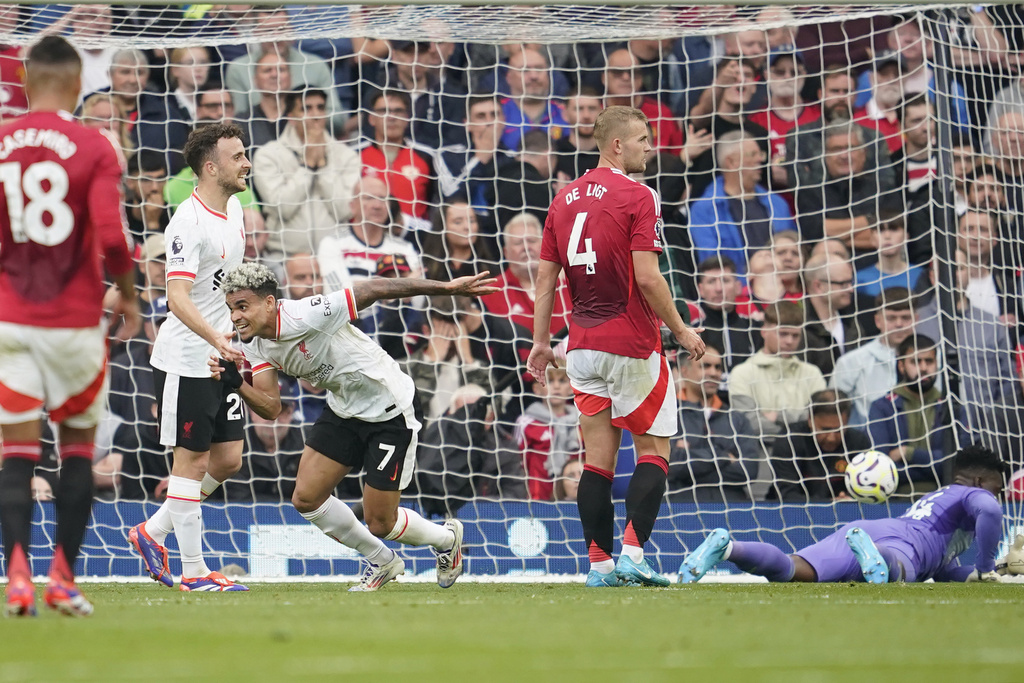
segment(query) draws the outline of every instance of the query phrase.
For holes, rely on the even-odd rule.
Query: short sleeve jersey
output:
[[[319,295],[298,300],[281,300],[278,304],[276,339],[256,338],[243,345],[243,352],[255,375],[272,367],[291,376],[304,379],[314,386],[328,391],[327,406],[341,418],[378,422],[389,420],[412,406],[415,395],[414,382],[383,349],[350,323],[359,317],[352,289],[345,289],[326,295]]]
[[[193,282],[190,298],[204,319],[216,330],[226,333],[234,331],[220,285],[226,273],[242,263],[245,245],[242,211],[239,200],[233,196],[228,201],[226,214],[211,209],[194,193],[175,212],[165,232],[167,255],[166,273],[168,282],[178,279]],[[151,361],[153,366],[165,372],[188,377],[210,377],[207,360],[215,351],[211,345],[186,326],[172,311],[158,332]]]
[[[589,171],[558,194],[552,204],[544,227],[541,258],[562,265],[573,301],[568,350],[586,348],[634,358],[646,358],[660,349],[660,320],[636,286],[631,252],[636,251],[662,252],[660,201],[656,191],[615,169],[601,167]]]
[[[122,206],[121,179],[123,158],[110,136],[78,124],[68,112],[38,111],[0,126],[0,321],[42,327],[81,328],[98,326],[102,316],[102,300],[106,289],[103,279],[104,268],[114,276],[128,272],[132,267],[128,234]]]

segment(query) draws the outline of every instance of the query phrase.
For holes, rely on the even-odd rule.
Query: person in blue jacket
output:
[[[897,348],[897,366],[898,384],[892,391],[872,403],[869,413],[868,428],[875,449],[889,455],[896,462],[900,476],[898,493],[915,494],[931,491],[950,483],[950,460],[943,455],[955,451],[954,430],[958,430],[960,443],[969,443],[970,439],[964,429],[966,421],[962,410],[951,411],[944,392],[937,384],[939,365],[937,344],[932,338],[915,333],[906,338]]]
[[[772,235],[777,232],[798,230],[789,207],[782,197],[769,191],[759,183],[765,161],[764,154],[756,138],[743,131],[732,131],[720,137],[716,144],[715,156],[721,168],[721,173],[698,200],[693,201],[690,211],[690,232],[697,263],[711,257],[729,257],[736,265],[736,273],[745,284],[749,254],[770,244]]]

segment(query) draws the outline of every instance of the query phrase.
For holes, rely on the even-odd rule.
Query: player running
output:
[[[35,595],[28,558],[33,503],[30,484],[39,455],[43,409],[59,427],[61,469],[56,494],[57,531],[44,603],[68,615],[88,615],[94,610],[75,585],[73,570],[89,519],[93,498],[92,465],[96,426],[103,413],[106,393],[106,327],[103,323],[104,268],[115,278],[120,297],[115,311],[126,317],[119,336],[128,339],[142,328],[134,286],[135,275],[122,208],[121,179],[123,160],[116,142],[103,133],[83,127],[72,118],[81,84],[82,61],[75,49],[61,37],[45,37],[29,49],[25,67],[29,114],[0,127],[0,308],[0,424],[2,428],[0,483],[0,516],[8,573],[5,612],[8,616],[35,616]]]
[[[566,367],[575,394],[586,450],[584,471],[578,486],[578,508],[591,564],[586,586],[668,585],[669,581],[654,570],[642,552],[651,533],[665,492],[671,438],[677,432],[677,404],[670,371],[661,349],[661,321],[696,361],[705,351],[699,332],[683,324],[657,262],[663,244],[660,200],[657,192],[627,175],[645,171],[649,142],[646,116],[635,108],[615,106],[602,110],[594,127],[601,159],[598,166],[562,190],[552,202],[544,229],[534,317],[534,345],[528,360],[528,370],[543,385],[547,364],[557,365],[550,343],[550,324],[555,286],[564,269],[573,301]],[[611,488],[622,428],[631,431],[639,458],[626,495],[626,526],[619,563],[612,562],[614,519]]]
[[[241,129],[231,124],[210,124],[191,132],[184,148],[184,157],[199,179],[195,191],[176,211],[164,233],[167,246],[167,297],[170,311],[157,336],[151,360],[159,409],[158,419],[160,443],[173,448],[173,462],[165,502],[149,520],[130,529],[129,540],[143,558],[151,578],[173,587],[164,539],[173,530],[176,535],[182,559],[181,591],[243,591],[248,589],[207,568],[202,552],[202,515],[200,503],[241,467],[244,423],[240,396],[212,377],[206,362],[211,352],[231,361],[240,360],[242,355],[231,347],[232,327],[220,288],[225,274],[242,262],[245,244],[241,205],[234,195],[246,189],[246,178],[252,166],[246,158]]]
[[[437,582],[443,589],[451,586],[462,572],[463,524],[454,518],[436,525],[408,508],[399,507],[401,493],[411,482],[420,427],[414,382],[384,350],[350,323],[359,319],[358,312],[379,300],[425,295],[480,296],[498,291],[488,273],[446,282],[418,279],[370,279],[333,293],[296,300],[277,300],[279,283],[268,267],[249,263],[230,271],[222,284],[232,320],[242,340],[245,358],[252,365],[252,385],[243,382],[235,364],[210,358],[211,371],[244,399],[260,417],[275,419],[281,411],[278,370],[328,391],[327,407],[311,429],[300,461],[292,502],[301,515],[333,539],[360,552],[370,564],[360,584],[351,590],[373,591],[405,571],[403,560],[379,539],[391,540],[414,546],[430,545],[437,556]],[[350,471],[365,471],[363,507],[368,530],[332,492]]]
[[[762,576],[773,582],[832,582],[865,581],[869,583],[938,581],[999,581],[994,562],[1001,534],[1002,508],[997,498],[1003,490],[1004,464],[995,453],[985,447],[971,446],[957,452],[954,466],[954,483],[924,496],[899,518],[879,520],[859,520],[846,525],[819,542],[790,555],[767,543],[731,541],[728,530],[717,529],[682,562],[679,573],[680,583],[695,582],[722,560],[731,561],[743,571]],[[957,559],[977,538],[978,554],[975,566],[962,566]]]

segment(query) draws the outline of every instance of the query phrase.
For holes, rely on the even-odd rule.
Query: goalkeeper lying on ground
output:
[[[929,494],[919,500],[901,517],[893,519],[854,521],[821,541],[790,555],[767,543],[733,541],[726,529],[717,529],[683,561],[679,572],[681,584],[695,582],[722,560],[729,560],[743,571],[765,577],[772,582],[829,582],[866,581],[870,583],[884,583],[892,581],[919,582],[931,579],[938,581],[999,581],[994,562],[1001,534],[1002,510],[998,497],[1003,491],[1004,464],[993,451],[979,446],[972,446],[958,451],[954,465],[954,483]],[[976,537],[978,544],[977,566],[962,566],[957,559],[971,544]]]

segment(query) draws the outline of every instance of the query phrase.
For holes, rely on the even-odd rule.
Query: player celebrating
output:
[[[159,330],[151,359],[158,402],[160,443],[174,448],[166,501],[150,520],[129,530],[129,542],[141,554],[151,577],[169,587],[173,586],[164,545],[167,534],[174,530],[182,557],[181,591],[243,591],[248,589],[207,568],[202,552],[202,516],[200,503],[240,468],[243,445],[243,414],[240,396],[212,378],[206,362],[211,352],[232,361],[241,359],[241,354],[229,345],[233,332],[220,288],[225,273],[242,263],[245,243],[241,204],[234,195],[245,190],[251,163],[246,159],[241,129],[231,124],[211,124],[191,132],[184,148],[184,157],[199,179],[194,193],[177,209],[166,230],[168,318]]]
[[[528,369],[543,385],[547,364],[557,364],[550,343],[550,322],[556,281],[564,269],[573,301],[566,367],[576,398],[586,450],[584,472],[579,482],[578,507],[591,564],[586,586],[667,585],[669,580],[655,572],[643,555],[643,547],[652,532],[666,487],[670,439],[676,432],[678,410],[669,369],[661,349],[660,325],[663,320],[683,348],[697,360],[705,350],[698,330],[689,329],[680,318],[657,262],[662,248],[660,202],[657,192],[626,175],[645,171],[649,143],[646,115],[632,107],[612,106],[601,112],[594,127],[601,159],[597,167],[566,187],[552,202],[544,229],[534,317],[534,345],[528,360]],[[623,427],[632,433],[639,458],[627,492],[623,554],[616,565],[612,560],[614,520],[611,487]]]
[[[1002,510],[998,497],[1003,489],[1004,464],[994,452],[981,446],[972,446],[957,452],[954,466],[954,484],[925,495],[898,519],[860,520],[846,525],[820,542],[789,555],[768,543],[734,541],[725,529],[716,529],[680,566],[680,583],[694,583],[723,559],[731,561],[744,571],[766,577],[771,582],[830,582],[863,581],[882,584],[891,581],[922,582],[932,578],[937,581],[999,581],[994,562],[1001,534]],[[957,559],[971,544],[975,537],[978,543],[978,557],[974,567],[960,565]]]
[[[420,295],[480,296],[498,291],[488,273],[457,279],[447,283],[420,279],[370,279],[333,293],[296,300],[277,300],[278,281],[266,266],[249,263],[230,271],[222,284],[233,323],[244,344],[244,355],[252,367],[252,385],[245,384],[234,364],[210,359],[212,373],[238,392],[256,413],[267,419],[275,419],[281,410],[277,373],[278,369],[328,391],[327,406],[309,434],[300,461],[292,503],[301,514],[329,536],[363,554],[370,566],[356,590],[375,590],[404,571],[404,562],[380,538],[415,546],[430,545],[437,556],[437,582],[443,589],[451,586],[462,572],[463,525],[453,518],[440,525],[429,522],[414,511],[399,507],[401,492],[411,482],[420,427],[414,383],[385,351],[350,323],[359,319],[358,311],[382,299],[397,299]],[[330,494],[350,471],[365,470],[363,508],[368,531],[345,504]]]
[[[0,204],[0,382],[0,424],[2,428],[0,483],[0,517],[8,570],[5,611],[8,616],[35,616],[35,596],[28,559],[33,504],[30,483],[40,452],[42,408],[59,427],[61,470],[56,495],[57,529],[45,598],[46,605],[70,615],[88,615],[94,609],[75,586],[73,570],[91,511],[93,492],[92,467],[95,430],[105,404],[106,328],[102,323],[103,266],[115,277],[120,296],[117,310],[126,317],[120,335],[127,339],[141,329],[127,229],[123,217],[120,189],[122,162],[115,140],[75,122],[69,111],[74,110],[81,83],[81,60],[76,50],[61,37],[44,37],[28,51],[25,88],[30,102],[30,113],[0,128],[0,182],[4,187]]]

